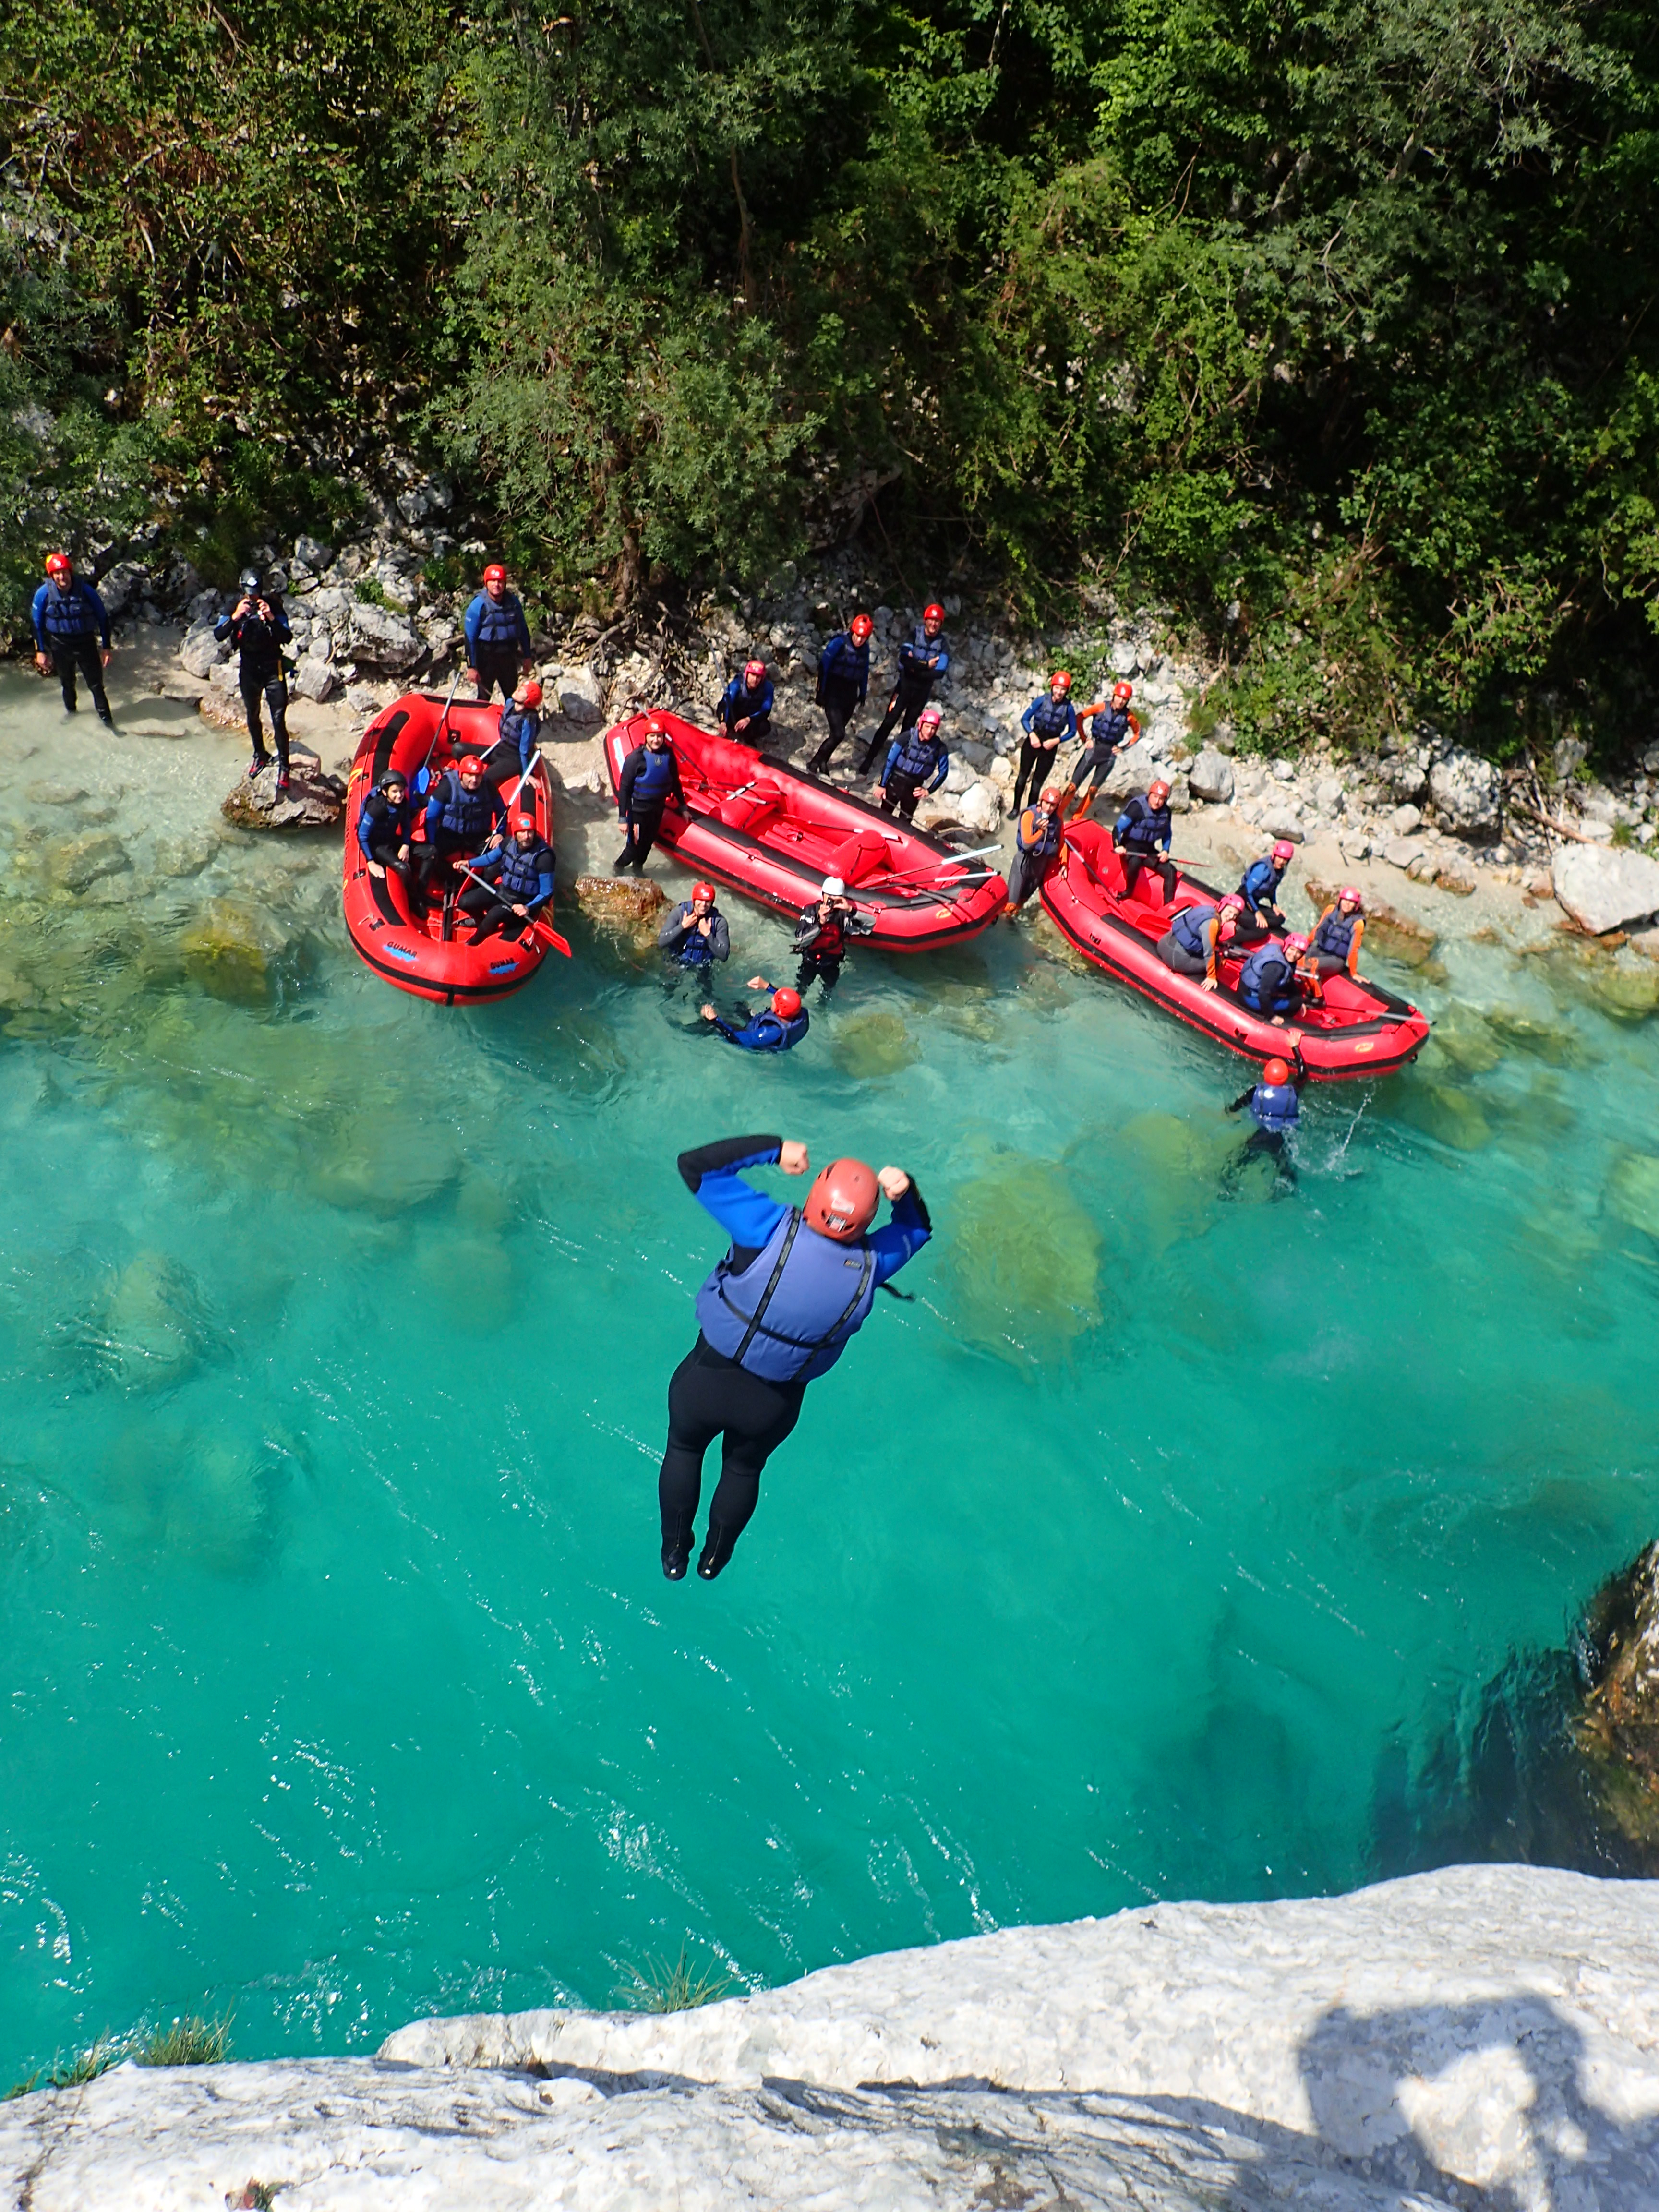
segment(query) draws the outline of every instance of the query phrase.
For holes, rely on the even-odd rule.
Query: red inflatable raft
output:
[[[1415,1007],[1370,981],[1339,975],[1325,981],[1322,1004],[1310,1005],[1285,1027],[1248,1010],[1237,994],[1242,957],[1224,956],[1218,963],[1219,989],[1206,994],[1199,980],[1176,975],[1158,957],[1156,948],[1176,908],[1218,902],[1219,895],[1190,876],[1179,878],[1174,908],[1163,906],[1159,879],[1143,871],[1139,889],[1147,896],[1123,896],[1123,873],[1105,828],[1087,820],[1066,828],[1060,855],[1041,890],[1042,904],[1066,938],[1091,961],[1231,1049],[1261,1062],[1285,1053],[1289,1037],[1298,1036],[1308,1075],[1324,1080],[1373,1076],[1399,1068],[1413,1059],[1429,1035],[1430,1024]]]
[[[449,1006],[499,999],[520,988],[537,971],[554,941],[548,927],[530,928],[516,944],[494,934],[475,947],[467,942],[473,925],[434,882],[431,908],[423,921],[412,920],[404,881],[390,871],[380,878],[370,873],[358,842],[357,822],[362,805],[386,772],[396,768],[411,781],[426,768],[434,780],[467,752],[487,757],[497,740],[500,709],[493,705],[447,702],[437,695],[409,693],[382,710],[365,732],[354,758],[348,789],[343,864],[343,916],[355,950],[373,971],[404,991]],[[547,770],[538,759],[522,797],[534,812],[539,833],[551,843],[554,821]],[[510,762],[489,764],[505,798],[516,799],[519,778],[515,755]],[[424,825],[417,819],[417,851]],[[465,886],[457,870],[454,889]]]
[[[666,811],[659,841],[687,866],[772,907],[795,914],[811,902],[826,876],[839,876],[874,927],[871,942],[894,951],[928,950],[963,941],[987,927],[1000,912],[1006,897],[1005,880],[979,861],[954,854],[948,845],[771,757],[664,714],[635,716],[608,731],[605,749],[614,791],[629,753],[643,742],[648,719],[666,730],[677,757],[689,811]]]

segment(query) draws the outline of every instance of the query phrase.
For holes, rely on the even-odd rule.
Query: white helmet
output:
[[[845,895],[846,887],[843,879],[835,876],[829,876],[823,881],[821,896],[830,898],[838,898]]]

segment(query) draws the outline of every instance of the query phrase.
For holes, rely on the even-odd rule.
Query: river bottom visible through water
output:
[[[231,2008],[238,2056],[364,2048],[422,2012],[609,2003],[636,1962],[681,1949],[750,1988],[868,1952],[1171,1898],[1246,1899],[1351,1887],[1449,1818],[1446,1762],[1512,1654],[1561,1645],[1589,1592],[1659,1531],[1651,1410],[1659,1395],[1659,1023],[1614,1019],[1560,957],[1446,944],[1419,974],[1377,966],[1437,1018],[1421,1065],[1390,1082],[1310,1091],[1292,1187],[1241,1155],[1241,1063],[1012,930],[939,958],[859,957],[793,1056],[761,1062],[696,1034],[695,994],[563,908],[575,951],[502,1006],[451,1012],[393,993],[354,960],[339,921],[337,844],[220,835],[233,750],[205,737],[69,732],[46,689],[0,680],[0,1599],[8,1666],[0,1747],[0,2061],[20,2075],[108,2029]],[[725,1243],[675,1173],[681,1147],[754,1130],[913,1170],[937,1234],[828,1379],[764,1476],[759,1511],[720,1582],[664,1583],[654,1500],[667,1376],[694,1339],[693,1294]],[[732,980],[784,967],[782,925],[734,902]]]

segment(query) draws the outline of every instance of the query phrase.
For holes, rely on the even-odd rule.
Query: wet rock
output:
[[[1641,1852],[1645,1873],[1659,1873],[1659,1543],[1653,1544],[1600,1591],[1589,1611],[1581,1643],[1589,1682],[1574,1734],[1592,1780],[1601,1812],[1609,1825]]]
[[[558,712],[569,722],[585,726],[599,724],[605,718],[605,690],[597,675],[591,667],[582,666],[565,670],[557,679],[555,694]]]
[[[1436,1022],[1431,1034],[1432,1048],[1444,1054],[1462,1071],[1471,1075],[1486,1073],[1499,1065],[1504,1056],[1502,1047],[1485,1022],[1469,1009],[1459,1007]]]
[[[1607,1186],[1606,1202],[1609,1210],[1620,1219],[1659,1240],[1659,1158],[1633,1151],[1626,1153],[1615,1167]]]
[[[920,1048],[901,1017],[893,1012],[878,1010],[854,1016],[838,1027],[830,1054],[835,1064],[845,1073],[860,1080],[894,1074],[921,1058]]]
[[[213,996],[233,1004],[261,1005],[270,997],[271,957],[276,941],[268,926],[253,910],[228,901],[213,901],[185,932],[179,943],[186,974]]]
[[[241,779],[223,802],[221,810],[224,818],[240,829],[282,831],[334,826],[342,819],[347,787],[341,777],[324,772],[318,757],[300,746],[290,746],[291,782],[287,793],[277,793],[274,763],[263,770],[257,780]]]
[[[1580,1039],[1569,1025],[1539,1018],[1511,1006],[1492,1008],[1486,1016],[1490,1024],[1508,1046],[1554,1066],[1583,1066],[1589,1059]]]
[[[210,684],[198,700],[198,711],[202,719],[215,729],[246,734],[246,712],[239,692]]]
[[[461,1167],[451,1139],[438,1129],[392,1115],[362,1114],[332,1129],[311,1186],[327,1203],[390,1217],[425,1206],[457,1177]]]
[[[1412,1082],[1401,1107],[1402,1118],[1440,1142],[1463,1152],[1479,1149],[1489,1143],[1492,1130],[1479,1104],[1467,1091],[1453,1085],[1419,1080]]]
[[[1100,1325],[1101,1237],[1091,1220],[1081,1211],[1066,1176],[1053,1164],[1011,1155],[956,1191],[944,1273],[957,1334],[1022,1367],[1066,1352],[1079,1337]]]
[[[1199,753],[1188,772],[1188,783],[1193,798],[1206,803],[1224,803],[1232,800],[1236,786],[1235,772],[1231,761],[1207,744]]]
[[[59,887],[76,892],[83,892],[101,878],[114,877],[131,869],[131,862],[118,838],[110,834],[96,833],[65,841],[50,848],[46,857],[49,878]]]
[[[120,1273],[103,1306],[96,1347],[102,1367],[112,1378],[125,1388],[166,1388],[179,1381],[194,1366],[210,1334],[194,1280],[182,1265],[162,1253],[142,1251]]]
[[[196,830],[177,836],[164,836],[156,841],[154,864],[157,875],[175,879],[198,875],[212,860],[218,848],[219,837],[212,830]]]
[[[1659,862],[1632,851],[1569,843],[1556,853],[1552,866],[1552,887],[1558,902],[1582,928],[1598,935],[1644,921],[1659,914]]]
[[[57,805],[74,804],[85,799],[88,794],[82,786],[52,781],[40,781],[30,784],[26,790],[26,797],[37,805]]]
[[[1429,774],[1429,799],[1443,826],[1461,836],[1485,839],[1496,838],[1500,824],[1502,785],[1500,774],[1493,763],[1461,748],[1450,749],[1434,762]]]
[[[1652,968],[1637,969],[1615,966],[1596,975],[1592,985],[1595,998],[1603,1010],[1620,1020],[1632,1021],[1643,1020],[1659,1009],[1659,974]]]
[[[394,674],[408,671],[422,658],[426,647],[411,623],[402,615],[380,606],[353,600],[349,611],[349,651],[360,665]]]
[[[620,921],[629,924],[654,921],[669,902],[660,884],[649,878],[605,878],[585,874],[575,880],[574,895],[579,908],[593,920]]]

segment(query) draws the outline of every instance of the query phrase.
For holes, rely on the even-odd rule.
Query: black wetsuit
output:
[[[288,696],[281,650],[291,636],[290,626],[279,602],[271,608],[269,621],[259,613],[258,603],[240,617],[227,615],[216,625],[215,638],[233,642],[240,655],[239,684],[255,758],[261,765],[268,760],[261,723],[261,700],[269,708],[279,775],[285,779],[289,773],[288,734],[285,717]]]

